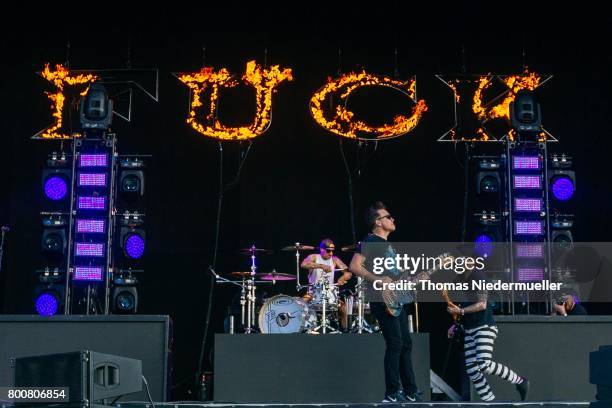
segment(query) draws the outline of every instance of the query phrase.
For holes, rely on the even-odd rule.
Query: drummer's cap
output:
[[[321,248],[335,250],[335,246],[334,242],[330,239],[329,240],[328,238],[321,241],[319,247]]]

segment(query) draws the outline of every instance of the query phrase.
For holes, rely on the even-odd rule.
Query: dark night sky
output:
[[[458,72],[461,68],[461,50],[464,45],[467,73],[517,73],[521,70],[523,45],[526,51],[526,62],[533,71],[555,75],[540,94],[545,127],[562,141],[551,149],[573,155],[578,179],[576,240],[609,242],[611,185],[609,181],[610,123],[610,23],[595,23],[589,28],[572,31],[570,27],[539,28],[535,31],[503,32],[489,35],[448,18],[453,25],[429,26],[427,31],[350,32],[313,27],[287,34],[256,32],[179,32],[164,26],[155,31],[110,30],[101,46],[77,30],[59,35],[12,32],[2,37],[2,134],[0,138],[2,186],[0,198],[0,224],[11,225],[0,283],[4,313],[31,313],[33,270],[39,266],[40,173],[46,153],[58,148],[57,142],[32,142],[29,137],[49,123],[44,80],[33,74],[47,62],[57,63],[65,61],[65,42],[71,38],[71,68],[84,69],[125,67],[129,42],[133,68],[160,68],[160,101],[156,104],[137,93],[131,124],[116,119],[113,128],[118,134],[120,152],[153,154],[147,174],[147,257],[140,291],[142,313],[171,315],[175,324],[175,382],[191,378],[201,339],[209,281],[204,268],[211,263],[218,188],[218,144],[193,132],[185,123],[187,91],[170,72],[197,70],[202,64],[202,45],[206,46],[206,64],[241,74],[248,59],[262,61],[267,47],[267,63],[293,68],[295,81],[280,85],[273,104],[273,123],[268,133],[254,141],[237,186],[226,193],[222,217],[218,270],[242,270],[249,262],[235,253],[237,248],[253,244],[276,250],[297,241],[314,244],[327,235],[343,246],[352,241],[348,206],[346,173],[336,137],[318,128],[307,111],[309,96],[338,71],[338,47],[342,48],[342,72],[359,69],[393,75],[393,49],[398,46],[400,78],[417,74],[419,95],[431,106],[420,125],[406,137],[360,148],[352,141],[343,143],[351,169],[356,169],[359,149],[363,176],[354,179],[357,235],[365,233],[361,215],[366,204],[379,199],[387,203],[398,220],[397,241],[459,241],[463,200],[462,147],[434,142],[450,125],[450,94],[433,74]],[[243,88],[228,93],[221,103],[221,118],[230,122],[248,121],[252,94]],[[261,262],[261,269],[293,273],[293,254],[279,252]],[[220,287],[215,294],[214,330],[221,330],[220,318],[234,291]],[[224,144],[225,182],[235,175],[239,145]],[[384,96],[374,95],[374,111],[366,112],[373,121],[385,118]],[[445,329],[446,322],[431,325],[432,334]],[[281,286],[278,290],[289,294],[293,285]]]

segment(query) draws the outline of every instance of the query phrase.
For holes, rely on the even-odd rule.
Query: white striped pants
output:
[[[490,387],[485,378],[485,374],[492,374],[497,375],[515,385],[522,380],[517,374],[505,365],[492,361],[494,342],[498,334],[498,330],[496,326],[490,326],[486,325],[471,329],[465,329],[464,350],[467,373],[482,401],[493,401],[495,397]]]

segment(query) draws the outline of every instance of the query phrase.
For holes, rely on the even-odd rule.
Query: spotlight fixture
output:
[[[37,313],[42,316],[53,316],[60,312],[63,304],[63,288],[61,285],[47,284],[42,284],[36,290],[34,302],[34,306]]]
[[[515,100],[510,105],[510,114],[512,126],[519,135],[525,133],[537,133],[541,131],[541,123],[542,123],[540,106],[537,102],[532,91],[522,90],[516,94]]]
[[[565,202],[571,199],[574,194],[576,189],[575,180],[575,174],[573,171],[565,170],[554,170],[549,173],[549,184],[552,197],[558,201]]]
[[[67,169],[53,168],[55,169],[44,169],[42,177],[43,190],[45,198],[53,202],[58,202],[66,200],[69,195],[69,189],[70,171]]]
[[[122,227],[120,235],[120,245],[123,250],[124,254],[128,259],[133,260],[139,260],[143,256],[145,248],[145,232],[143,229],[139,229],[126,227]]]
[[[119,187],[120,191],[124,196],[125,198],[132,199],[143,196],[145,191],[144,174],[145,163],[141,160],[137,158],[125,158],[121,160],[120,165],[121,171],[119,179]]]
[[[570,230],[553,230],[551,238],[553,243],[563,248],[568,247],[573,242],[573,238],[572,234]]]
[[[49,256],[60,257],[65,253],[67,247],[66,234],[65,230],[62,228],[48,228],[43,230],[41,246],[42,251]]]
[[[493,250],[493,239],[492,235],[483,232],[476,237],[474,241],[475,251],[477,255],[487,258],[492,254]]]
[[[120,269],[117,273],[117,277],[113,280],[114,286],[112,296],[112,307],[114,312],[120,314],[129,314],[137,312],[138,300],[138,294],[136,286],[139,282],[133,274],[133,272],[141,272],[139,271],[126,270]]]
[[[479,194],[494,193],[499,191],[500,187],[500,178],[499,173],[490,171],[484,171],[478,173],[477,178],[477,193]]]
[[[113,105],[104,86],[98,83],[94,83],[89,89],[89,90],[85,97],[81,100],[80,109],[80,118],[82,129],[98,129],[107,130],[110,126],[112,122]]]

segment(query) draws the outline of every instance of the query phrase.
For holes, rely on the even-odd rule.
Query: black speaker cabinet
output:
[[[134,393],[142,390],[142,361],[134,359],[91,351],[83,350],[83,351],[67,353],[17,358],[15,362],[14,383],[15,387],[69,387],[69,402],[79,402],[84,404]]]

